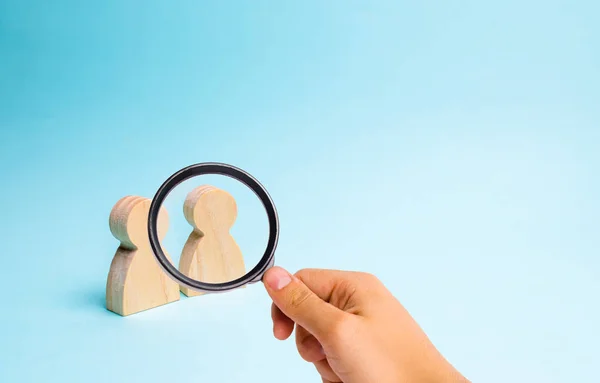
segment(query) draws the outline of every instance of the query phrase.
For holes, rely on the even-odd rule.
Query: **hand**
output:
[[[272,313],[274,336],[281,340],[287,339],[296,327],[296,342],[299,353],[303,359],[314,364],[324,383],[342,382],[347,383],[440,383],[469,382],[445,360],[411,316],[377,278],[365,273],[314,269],[304,269],[293,275],[278,267],[273,267],[264,274],[263,281],[268,293],[273,300]]]

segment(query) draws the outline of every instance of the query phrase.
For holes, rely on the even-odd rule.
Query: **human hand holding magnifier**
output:
[[[469,383],[437,350],[411,316],[378,279],[369,274],[334,270],[306,269],[293,274],[279,267],[273,267],[279,232],[278,216],[274,203],[264,187],[253,177],[245,171],[230,165],[219,163],[200,163],[180,170],[167,179],[159,189],[151,203],[148,218],[148,235],[154,256],[165,273],[181,285],[201,293],[212,293],[229,291],[264,279],[266,291],[273,301],[271,313],[274,336],[281,340],[287,339],[295,329],[298,352],[304,360],[313,364],[324,383],[356,383],[375,382],[379,383],[420,382]],[[241,182],[247,186],[258,196],[266,211],[269,224],[269,238],[264,254],[256,266],[244,275],[234,280],[218,283],[199,281],[185,275],[172,265],[161,247],[158,230],[158,219],[162,203],[174,187],[190,178],[206,174],[225,175]]]

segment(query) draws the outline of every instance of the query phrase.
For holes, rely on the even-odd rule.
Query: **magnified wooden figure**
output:
[[[245,275],[245,266],[242,252],[229,232],[237,217],[237,206],[234,198],[225,191],[210,185],[204,185],[196,188],[188,194],[184,203],[184,216],[193,229],[183,249],[180,259],[179,268],[180,272],[191,278],[203,282],[212,283],[228,282]],[[181,291],[187,296],[195,296],[203,294],[181,285]]]
[[[147,222],[151,199],[135,196],[127,196],[118,201],[112,209],[109,220],[110,231],[121,243],[115,254],[111,264],[108,276],[106,290],[106,301],[107,309],[123,316],[129,315],[179,300],[180,296],[178,284],[169,278],[162,270],[155,259],[151,249],[147,232]],[[164,239],[169,225],[167,212],[163,207],[159,214],[158,225],[159,239]]]

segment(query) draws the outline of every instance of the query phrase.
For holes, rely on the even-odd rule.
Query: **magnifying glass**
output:
[[[156,259],[163,270],[169,277],[181,285],[200,293],[209,293],[224,292],[239,288],[251,283],[260,281],[265,272],[274,265],[274,256],[278,241],[279,233],[279,221],[277,211],[271,197],[260,182],[244,170],[228,164],[212,162],[194,164],[182,169],[170,176],[160,187],[152,200],[149,212],[147,229],[151,248]],[[160,243],[158,225],[160,209],[163,203],[169,194],[176,186],[193,177],[210,174],[221,175],[229,177],[240,182],[249,188],[260,200],[266,211],[269,227],[269,236],[264,254],[255,266],[244,275],[234,280],[216,283],[211,283],[194,279],[184,274],[169,261]]]

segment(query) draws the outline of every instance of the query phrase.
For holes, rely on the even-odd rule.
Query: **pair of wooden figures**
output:
[[[115,238],[121,242],[111,263],[106,286],[106,301],[107,309],[120,315],[126,316],[179,300],[181,291],[187,296],[197,296],[202,294],[179,285],[165,274],[156,261],[150,247],[147,231],[147,221],[151,199],[136,196],[127,196],[118,201],[112,209],[109,220],[110,229]],[[183,208],[184,216],[193,229],[182,251],[178,270],[189,277],[203,282],[214,283],[230,281],[245,274],[244,260],[240,249],[229,232],[237,217],[237,208],[235,200],[228,192],[209,185],[205,185],[196,188],[187,195]],[[164,239],[169,223],[167,209],[161,208],[158,221],[159,239]]]

